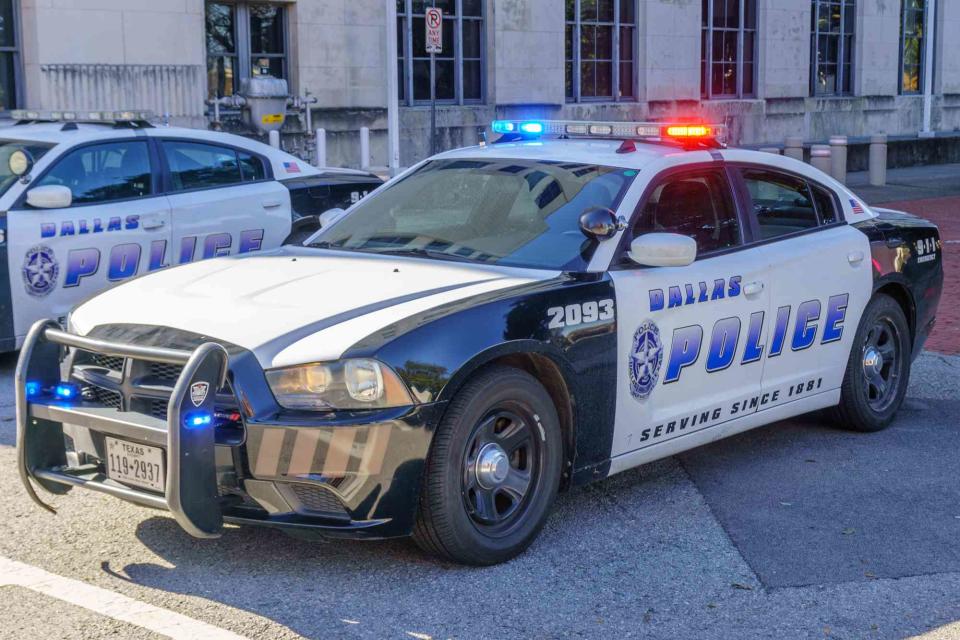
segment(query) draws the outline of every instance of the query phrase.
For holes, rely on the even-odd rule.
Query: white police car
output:
[[[40,505],[33,483],[57,494],[77,485],[169,511],[194,536],[216,537],[225,521],[367,538],[409,535],[437,555],[476,565],[504,561],[528,546],[543,524],[557,491],[764,424],[813,410],[834,407],[841,426],[868,432],[886,427],[904,397],[911,364],[933,325],[943,278],[941,246],[936,226],[912,216],[865,207],[847,188],[806,164],[770,154],[721,147],[711,126],[507,121],[495,123],[499,142],[431,157],[368,198],[302,246],[207,261],[137,279],[91,299],[72,312],[66,332],[50,321],[33,326],[17,368],[19,470],[25,485]]]
[[[33,322],[40,318],[63,316],[74,304],[108,287],[144,273],[200,259],[277,247],[287,239],[302,239],[320,227],[316,216],[331,208],[345,208],[382,182],[370,173],[333,169],[320,170],[286,153],[240,136],[197,130],[150,126],[143,112],[48,113],[17,111],[12,114],[17,124],[0,130],[0,212],[0,253],[8,274],[0,279],[0,352],[15,349]]]

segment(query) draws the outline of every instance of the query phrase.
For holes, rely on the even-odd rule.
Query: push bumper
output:
[[[32,499],[47,510],[54,511],[37,493],[33,483],[57,495],[79,486],[135,503],[169,511],[187,533],[203,538],[220,536],[224,522],[307,529],[331,536],[381,538],[408,534],[412,530],[424,461],[441,407],[435,404],[380,411],[343,414],[292,414],[279,409],[267,388],[263,372],[254,359],[228,350],[230,346],[198,339],[192,350],[150,346],[150,339],[135,344],[66,333],[50,320],[36,323],[24,342],[16,372],[18,464],[21,480]],[[26,396],[28,384],[45,389],[71,377],[70,359],[64,349],[106,357],[163,363],[182,368],[169,393],[165,420],[123,404],[118,408],[91,401],[63,402],[48,394]],[[69,434],[79,430],[101,444],[106,436],[162,449],[167,470],[163,493],[143,489],[108,478],[102,448],[79,462],[68,454]],[[224,445],[213,428],[192,428],[184,418],[197,412],[216,413],[217,394],[211,392],[198,406],[191,397],[191,387],[204,382],[212,389],[231,388],[243,416],[243,437]]]

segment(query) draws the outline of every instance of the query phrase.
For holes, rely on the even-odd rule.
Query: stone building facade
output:
[[[209,97],[234,92],[243,76],[263,73],[286,77],[293,93],[316,96],[311,119],[327,130],[329,163],[355,166],[359,161],[358,127],[370,126],[373,164],[386,164],[387,70],[396,67],[399,80],[401,161],[406,165],[428,154],[430,64],[424,51],[423,10],[434,2],[445,11],[444,53],[437,57],[433,78],[437,89],[440,148],[476,142],[480,130],[497,117],[612,120],[696,116],[729,124],[735,143],[761,144],[797,134],[813,142],[834,134],[914,136],[922,129],[927,37],[933,37],[932,130],[940,132],[960,131],[960,2],[953,0],[288,0],[0,0],[0,106],[44,109],[141,108],[168,115],[172,122],[203,128],[210,122]],[[396,29],[397,50],[387,52],[388,29]],[[927,34],[927,13],[934,10],[933,31]]]

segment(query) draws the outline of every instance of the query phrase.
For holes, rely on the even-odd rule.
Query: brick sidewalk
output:
[[[947,354],[960,354],[960,285],[960,196],[884,203],[882,207],[906,211],[930,220],[939,226],[943,247],[945,277],[944,288],[937,316],[937,323],[933,333],[927,342],[926,349]]]

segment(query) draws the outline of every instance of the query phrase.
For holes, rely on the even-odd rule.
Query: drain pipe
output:
[[[923,127],[918,137],[933,137],[934,133],[931,128],[932,118],[933,83],[934,59],[935,22],[936,0],[926,0],[926,8],[924,16],[925,21],[924,28],[924,76],[923,99]]]
[[[385,40],[386,56],[386,83],[388,154],[388,167],[391,177],[399,172],[400,161],[399,144],[399,85],[397,47],[397,5],[396,0],[385,0],[386,20],[386,36]]]

